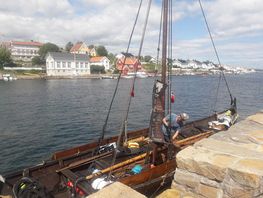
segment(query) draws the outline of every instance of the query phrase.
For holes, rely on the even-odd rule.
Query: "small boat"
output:
[[[129,72],[125,75],[122,75],[122,78],[128,78],[126,79],[134,78],[135,75],[137,79],[138,78],[145,78],[149,77],[147,73],[143,71],[137,71],[136,73],[134,72]]]
[[[106,76],[101,76],[100,79],[117,79],[117,77],[112,76],[108,76],[104,75]]]
[[[10,81],[17,80],[17,78],[16,77],[11,75],[12,74],[3,74],[2,77],[3,80],[6,81]]]

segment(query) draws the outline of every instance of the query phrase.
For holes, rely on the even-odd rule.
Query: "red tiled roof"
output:
[[[99,57],[92,57],[90,58],[90,62],[94,62],[93,63],[102,61],[105,57],[106,56],[101,56]]]
[[[134,67],[134,66],[139,68],[137,69],[141,69],[141,64],[139,60],[137,63],[137,59],[134,57],[126,57],[125,63],[123,65],[124,58],[120,59],[117,60],[116,65],[119,70],[122,70],[122,66],[123,68],[125,64],[126,67],[130,67],[128,68],[133,69]]]
[[[84,42],[77,42],[70,50],[70,52],[74,52],[79,50],[83,43]]]
[[[39,46],[39,47],[43,45],[43,43],[32,41],[28,42],[24,41],[12,41],[12,43],[11,41],[12,45],[19,45],[34,46]]]

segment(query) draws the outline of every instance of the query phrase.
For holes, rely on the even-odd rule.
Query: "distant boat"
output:
[[[6,81],[10,81],[17,80],[17,78],[12,76],[9,74],[3,74],[2,77],[3,80]]]
[[[146,78],[150,76],[145,72],[143,71],[139,71],[135,73],[133,72],[128,72],[127,75],[124,75],[121,77],[125,78],[129,78],[127,79],[132,78],[136,75],[136,78]]]
[[[100,79],[117,79],[117,77],[111,76],[101,76]]]

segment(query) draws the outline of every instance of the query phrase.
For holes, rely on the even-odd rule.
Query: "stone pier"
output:
[[[188,147],[177,154],[177,167],[171,189],[163,193],[158,197],[189,197],[212,198],[238,198],[263,197],[263,111],[260,112],[251,116],[244,120],[239,122],[233,126],[227,131],[221,132],[200,141],[191,146]]]

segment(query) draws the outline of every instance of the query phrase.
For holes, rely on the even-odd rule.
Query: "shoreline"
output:
[[[93,74],[82,76],[46,76],[46,74],[37,74],[33,73],[21,74],[18,75],[11,72],[6,72],[0,71],[0,80],[3,80],[2,75],[2,74],[6,73],[10,73],[18,79],[16,80],[42,80],[67,79],[102,79],[102,77],[106,77],[104,76],[114,79],[111,77],[118,77],[118,74],[103,74],[105,75],[97,74]],[[219,74],[205,73],[200,73],[199,72],[195,73],[187,74],[183,73],[173,73],[172,76],[206,76],[217,75]],[[228,75],[236,75],[249,74],[247,73],[233,74],[225,73]],[[149,77],[154,77],[154,74],[149,73]]]

